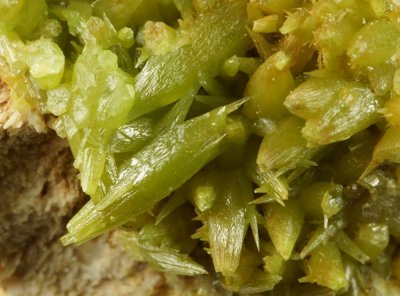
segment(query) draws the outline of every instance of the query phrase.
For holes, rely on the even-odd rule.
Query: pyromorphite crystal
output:
[[[311,258],[307,266],[308,274],[307,276],[301,279],[300,278],[301,282],[314,282],[332,289],[333,290],[338,290],[345,287],[347,285],[347,281],[345,275],[339,250],[334,243],[329,242],[316,248],[311,254]]]
[[[285,106],[294,114],[305,119],[306,123],[302,131],[304,138],[314,145],[322,145],[347,139],[356,133],[368,127],[377,121],[379,115],[378,111],[382,106],[382,99],[378,98],[367,86],[358,82],[345,80],[342,78],[331,78],[329,74],[322,74],[321,77],[313,77],[293,91],[286,99]]]
[[[34,109],[48,115],[50,126],[69,142],[82,187],[91,198],[67,224],[67,233],[61,238],[62,244],[79,244],[113,230],[121,244],[134,259],[147,262],[160,271],[191,276],[210,273],[227,289],[241,294],[274,295],[400,295],[399,258],[400,218],[400,61],[399,57],[400,7],[396,1],[374,0],[337,1],[333,0],[304,1],[294,0],[129,0],[91,1],[0,0],[0,79],[10,87],[12,107],[23,113]]]
[[[274,203],[268,206],[265,214],[266,226],[269,235],[277,251],[282,257],[285,260],[289,260],[291,254],[302,229],[304,215],[303,211],[297,201],[288,201],[284,206]]]
[[[197,91],[200,86],[200,76],[214,77],[218,72],[224,60],[236,53],[244,51],[246,46],[245,37],[246,39],[245,28],[246,23],[245,0],[238,1],[216,1],[214,9],[205,11],[196,19],[182,29],[180,40],[177,41],[177,48],[164,54],[151,57],[136,78],[137,99],[134,104],[131,116],[136,117],[166,105],[193,91]]]

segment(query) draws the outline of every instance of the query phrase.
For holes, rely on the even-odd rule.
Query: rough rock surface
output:
[[[77,247],[63,247],[58,240],[65,231],[65,224],[87,198],[80,189],[77,172],[73,167],[73,159],[65,141],[57,137],[55,133],[43,127],[42,118],[35,114],[27,116],[15,115],[10,108],[6,87],[0,84],[0,117],[0,296],[35,295],[141,295],[222,295],[218,288],[213,286],[210,279],[202,277],[188,278],[162,274],[142,263],[134,262],[114,241],[112,233]]]

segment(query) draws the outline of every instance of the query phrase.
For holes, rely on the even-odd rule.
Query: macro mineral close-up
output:
[[[264,296],[400,296],[400,2],[395,0],[0,0],[0,296],[106,296],[215,296],[251,295]]]

